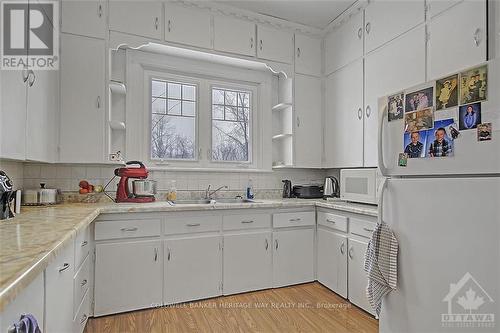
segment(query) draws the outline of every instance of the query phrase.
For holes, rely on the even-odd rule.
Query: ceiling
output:
[[[216,0],[215,2],[262,14],[321,29],[326,28],[328,24],[336,18],[353,4],[355,0],[249,0]]]

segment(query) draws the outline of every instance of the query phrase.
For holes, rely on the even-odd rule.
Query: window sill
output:
[[[153,171],[170,171],[193,172],[219,172],[242,173],[270,173],[274,171],[271,169],[266,169],[244,168],[238,168],[232,167],[234,168],[220,167],[217,168],[213,167],[177,167],[157,165],[147,165],[148,170]]]

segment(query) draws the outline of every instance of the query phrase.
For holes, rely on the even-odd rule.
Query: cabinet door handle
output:
[[[158,258],[158,250],[155,246],[154,251],[154,261],[156,262]]]
[[[250,39],[250,48],[253,49],[254,45],[254,40],[252,36]]]
[[[345,253],[345,244],[343,241],[340,247],[340,251],[342,255]]]
[[[297,127],[300,127],[300,118],[298,115],[296,120],[297,124]]]
[[[59,267],[59,272],[62,272],[66,270],[70,267],[70,264],[68,263],[64,263],[62,267],[60,269]]]
[[[477,48],[480,44],[482,39],[481,36],[481,29],[479,28],[477,28],[474,33],[473,38],[474,43]]]
[[[260,43],[260,49],[262,52],[263,48],[263,41],[261,38]]]
[[[137,227],[134,227],[130,228],[121,228],[120,230],[124,232],[133,232],[138,230],[138,228]]]
[[[84,241],[81,243],[81,247],[86,247],[84,246],[88,245],[88,241]]]
[[[363,30],[361,26],[358,30],[357,34],[358,38],[359,39],[361,39],[362,38]]]
[[[368,228],[364,227],[363,230],[368,232],[372,232],[375,230]]]
[[[371,29],[371,23],[369,22],[367,23],[366,24],[365,29],[367,33],[368,35]]]
[[[268,240],[266,237],[265,242],[265,249],[267,252],[269,245]]]
[[[27,68],[27,66],[24,66],[22,70],[22,74],[23,82],[26,82],[28,80],[29,72]]]
[[[31,69],[28,74],[28,79],[29,77],[28,83],[30,87],[32,87],[34,83],[36,78],[35,74]]]
[[[80,324],[82,324],[87,320],[87,316],[85,313],[82,317],[81,321],[80,319]]]
[[[351,247],[348,252],[349,258],[353,259],[353,251],[354,251],[353,247]]]
[[[170,261],[171,257],[171,252],[170,248],[167,248],[167,260]]]
[[[102,16],[102,4],[99,4],[98,7],[98,17],[101,18]]]
[[[99,96],[97,96],[96,103],[97,109],[100,109],[101,107],[101,97]]]
[[[361,108],[359,108],[358,111],[358,119],[361,120],[362,118],[363,112]]]
[[[196,227],[202,225],[199,223],[193,223],[191,224],[186,224],[186,226],[191,227]]]
[[[155,30],[158,30],[159,20],[159,18],[157,17],[155,17],[155,21],[154,26],[155,26]]]
[[[278,250],[279,246],[278,240],[276,238],[275,240],[275,249]]]
[[[289,222],[297,222],[301,221],[301,218],[292,218],[294,219],[289,219]]]
[[[335,221],[330,219],[326,219],[327,222],[334,224],[337,222]]]
[[[254,223],[254,220],[247,220],[245,221],[241,221],[241,223],[245,224],[249,224]]]
[[[371,107],[368,105],[366,108],[366,109],[365,113],[368,118],[370,117],[371,113]]]
[[[167,26],[168,32],[171,32],[171,20],[169,19],[167,23]]]
[[[81,287],[85,286],[87,283],[88,282],[87,279],[83,279],[85,280],[82,280],[81,285]]]
[[[299,58],[301,54],[301,51],[299,46],[297,49],[297,58]]]

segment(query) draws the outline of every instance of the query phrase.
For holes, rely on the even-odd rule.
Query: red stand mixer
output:
[[[155,200],[154,194],[156,193],[156,181],[146,180],[148,176],[148,171],[142,162],[136,161],[127,161],[125,167],[118,168],[114,170],[115,176],[121,177],[117,187],[116,198],[116,202],[126,202],[141,203],[154,202]],[[132,181],[132,185],[133,189],[131,194],[129,188],[129,179],[137,179]],[[138,166],[129,167],[136,164]]]

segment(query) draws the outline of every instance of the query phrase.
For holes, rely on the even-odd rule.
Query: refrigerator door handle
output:
[[[383,179],[378,189],[378,224],[382,223],[383,217],[383,205],[384,203],[383,198],[386,186],[387,186],[387,178],[383,178]]]
[[[379,121],[378,136],[378,163],[380,171],[383,176],[387,176],[388,174],[388,170],[385,166],[383,156],[384,158],[383,149],[383,135],[384,121],[386,117],[387,113],[387,107],[384,107]]]

